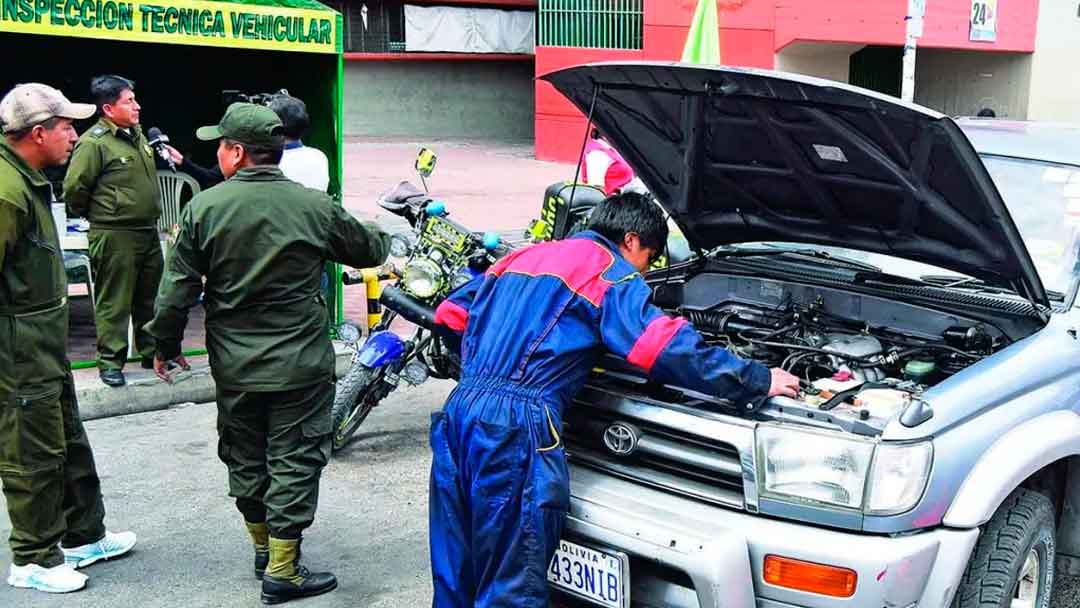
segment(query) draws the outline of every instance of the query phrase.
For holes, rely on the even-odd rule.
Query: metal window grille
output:
[[[643,44],[643,0],[539,0],[539,44],[543,46],[575,47],[613,49],[641,49]]]
[[[328,4],[342,13],[344,24],[344,51],[349,52],[357,52],[380,53],[405,51],[405,30],[403,2],[399,0],[323,0]]]

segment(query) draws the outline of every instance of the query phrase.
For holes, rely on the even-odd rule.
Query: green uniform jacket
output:
[[[0,407],[16,398],[31,399],[49,392],[58,392],[68,369],[66,350],[68,332],[67,285],[62,252],[50,205],[53,200],[52,188],[43,173],[29,168],[18,155],[4,143],[0,141]]]
[[[72,212],[88,219],[94,228],[144,229],[155,227],[160,214],[160,188],[157,178],[153,151],[138,126],[132,127],[130,136],[108,120],[103,118],[81,136],[73,152],[64,183],[64,201]]]
[[[388,253],[389,237],[373,224],[362,224],[326,195],[287,179],[275,165],[242,169],[233,178],[194,197],[182,210],[178,236],[168,258],[152,322],[145,327],[166,357],[176,352],[186,324],[187,314],[203,289],[201,278],[206,276],[205,297],[207,344],[213,376],[220,389],[261,392],[293,390],[333,378],[334,356],[329,336],[328,311],[320,290],[322,271],[327,259],[358,268],[380,265]]]

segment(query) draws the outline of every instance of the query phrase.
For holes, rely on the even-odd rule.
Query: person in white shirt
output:
[[[276,113],[283,123],[286,140],[285,149],[279,166],[286,177],[303,185],[326,193],[329,186],[329,164],[326,155],[318,149],[305,146],[301,140],[310,124],[309,116],[304,102],[296,97],[279,94],[267,105]]]

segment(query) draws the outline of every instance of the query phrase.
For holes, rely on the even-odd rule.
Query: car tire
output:
[[[1004,502],[984,528],[953,600],[952,608],[1012,608],[1016,607],[1049,608],[1054,576],[1054,562],[1056,554],[1055,527],[1055,510],[1052,502],[1046,495],[1025,489],[1016,489]]]

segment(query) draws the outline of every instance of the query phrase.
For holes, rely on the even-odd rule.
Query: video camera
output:
[[[233,103],[240,102],[250,103],[260,105],[268,105],[275,98],[281,96],[289,96],[288,92],[285,88],[273,93],[264,93],[246,94],[238,90],[223,90],[222,95],[223,107],[227,107]]]

